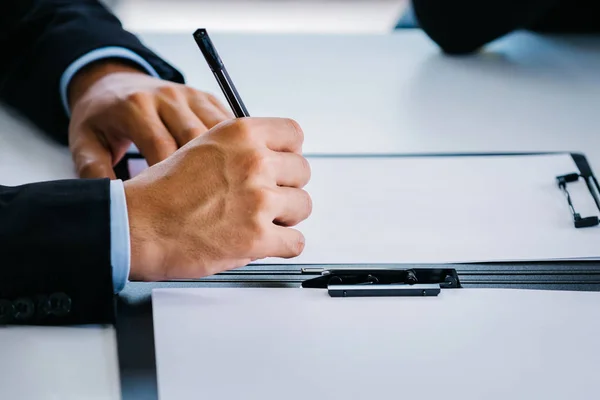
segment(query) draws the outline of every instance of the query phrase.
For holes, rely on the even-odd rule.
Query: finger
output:
[[[291,258],[299,256],[303,251],[305,247],[305,237],[301,232],[295,229],[286,227],[276,226],[274,225],[271,231],[269,241],[270,247],[267,248],[267,253],[262,258],[272,257]]]
[[[233,121],[231,126],[243,133],[249,133],[254,137],[261,138],[269,149],[280,152],[292,152],[301,154],[304,137],[303,131],[295,121],[285,118],[238,118]]]
[[[271,123],[266,131],[267,146],[272,150],[279,151],[293,152],[299,154],[301,153],[304,139],[304,135],[302,130],[297,122],[291,119],[283,118],[270,118]]]
[[[281,187],[276,189],[275,188],[277,209],[274,221],[275,224],[283,226],[295,226],[309,217],[312,211],[312,200],[309,194],[305,190],[286,187]]]
[[[116,179],[114,171],[112,167],[112,155],[110,151],[93,131],[89,130],[78,135],[76,141],[71,145],[73,158],[77,172],[79,177],[84,178],[105,178]]]
[[[208,130],[206,126],[190,108],[188,104],[183,101],[179,102],[165,102],[161,104],[159,108],[160,118],[179,147],[183,146],[192,140],[204,133]]]
[[[151,166],[167,158],[178,149],[177,143],[165,126],[159,116],[154,110],[146,113],[140,118],[137,126],[131,135],[133,141],[149,164]]]
[[[226,120],[234,118],[233,114],[227,111],[221,103],[211,95],[200,93],[190,96],[189,103],[190,107],[194,113],[203,123],[209,129]]]
[[[209,101],[223,113],[229,119],[235,118],[235,116],[232,111],[230,107],[227,106],[218,99],[213,95],[209,93],[205,93],[207,96]]]
[[[310,165],[307,159],[300,155],[295,153],[274,153],[275,165],[273,169],[276,175],[275,177],[277,185],[282,186],[300,188],[304,187],[309,182],[311,175]]]
[[[215,97],[212,96],[208,98],[216,107],[222,111],[227,118],[227,119],[231,119],[235,118],[235,116],[230,107],[229,107],[225,105]]]

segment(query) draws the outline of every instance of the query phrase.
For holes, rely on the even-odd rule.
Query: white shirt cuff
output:
[[[123,290],[128,281],[130,269],[130,237],[126,199],[123,182],[120,180],[111,180],[110,185],[110,220],[111,260],[114,292],[118,293]]]
[[[70,118],[70,110],[68,102],[68,87],[72,79],[78,71],[90,63],[104,59],[115,58],[125,59],[134,62],[144,69],[148,74],[154,77],[159,77],[159,75],[153,67],[144,59],[136,53],[128,49],[121,47],[102,47],[87,53],[70,64],[62,74],[59,85],[61,100],[66,113]]]

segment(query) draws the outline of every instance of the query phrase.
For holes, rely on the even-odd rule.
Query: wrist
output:
[[[147,199],[143,185],[133,181],[125,181],[124,188],[129,218],[128,218],[130,237],[130,270],[129,279],[133,281],[154,281],[164,279],[165,275],[162,266],[166,257],[164,252],[160,243],[158,231],[153,218],[154,212],[151,199]]]
[[[92,86],[103,78],[111,74],[118,73],[140,73],[145,74],[144,70],[135,64],[124,60],[106,59],[93,62],[85,66],[74,75],[69,84],[67,96],[69,107],[72,110],[78,102]]]

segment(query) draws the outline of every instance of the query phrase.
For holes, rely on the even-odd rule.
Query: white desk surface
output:
[[[600,166],[600,39],[584,38],[538,37],[524,33],[515,34],[494,44],[483,54],[465,58],[445,58],[421,32],[409,31],[390,35],[328,36],[304,35],[213,35],[213,39],[252,116],[289,116],[298,120],[306,132],[305,151],[311,153],[385,153],[535,151],[569,150],[585,152],[593,166]],[[119,399],[115,336],[111,328],[7,328],[0,331],[0,398]],[[5,111],[0,111],[0,183],[7,185],[74,176],[69,153]],[[184,71],[190,84],[223,97],[190,35],[141,35],[147,44]]]

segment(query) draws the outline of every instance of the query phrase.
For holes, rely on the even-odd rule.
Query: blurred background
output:
[[[103,0],[121,19],[127,29],[139,32],[191,32],[201,25],[213,31],[244,32],[298,32],[321,33],[381,33],[391,31],[400,21],[403,26],[409,27],[413,24],[408,0]]]

